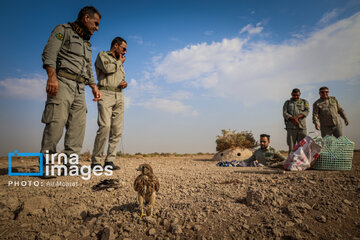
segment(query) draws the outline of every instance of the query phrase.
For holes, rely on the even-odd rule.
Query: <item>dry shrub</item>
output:
[[[238,147],[243,148],[253,148],[259,145],[258,144],[257,142],[254,138],[252,133],[248,131],[236,132],[236,130],[232,130],[228,129],[230,130],[220,130],[222,131],[222,135],[218,135],[216,141],[217,146],[216,147],[216,151],[223,151],[230,148],[234,148]]]

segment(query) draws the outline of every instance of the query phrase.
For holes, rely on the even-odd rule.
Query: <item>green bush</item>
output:
[[[217,146],[216,147],[216,151],[223,151],[230,148],[234,148],[238,147],[243,148],[253,148],[259,145],[258,144],[257,142],[254,138],[252,133],[248,131],[236,132],[236,130],[223,130],[225,129],[221,130],[222,134],[223,135],[218,135],[216,141]]]

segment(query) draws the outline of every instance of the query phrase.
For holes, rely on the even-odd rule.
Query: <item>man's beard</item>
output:
[[[115,58],[119,60],[120,58],[120,53],[117,51],[115,51]]]

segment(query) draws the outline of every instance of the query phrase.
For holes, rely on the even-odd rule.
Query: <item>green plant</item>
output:
[[[250,131],[246,131],[236,132],[236,130],[223,130],[225,129],[221,130],[222,134],[223,135],[218,135],[216,141],[217,146],[216,147],[216,151],[223,151],[230,148],[234,148],[238,147],[243,148],[253,148],[259,145],[255,139],[254,139],[253,135]]]

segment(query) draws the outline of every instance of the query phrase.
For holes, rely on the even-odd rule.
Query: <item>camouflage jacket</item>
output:
[[[320,127],[323,126],[338,126],[342,125],[340,120],[339,115],[345,120],[347,120],[345,113],[343,109],[340,105],[335,97],[330,96],[328,99],[318,99],[313,105],[313,123],[316,125],[320,123]]]
[[[306,118],[308,116],[309,112],[309,105],[308,101],[304,99],[300,99],[296,101],[295,101],[291,99],[285,102],[283,108],[283,116],[285,121],[286,129],[305,129],[306,131]],[[306,116],[299,119],[299,124],[298,126],[294,125],[290,119],[290,117],[293,117],[299,115],[302,114]]]
[[[285,157],[281,155],[281,153],[274,148],[270,146],[267,147],[267,148],[263,150],[260,148],[259,148],[256,150],[255,151],[251,157],[245,160],[248,164],[249,163],[256,160],[260,163],[264,165],[268,165],[278,160],[285,161],[286,159]]]
[[[85,78],[89,84],[95,83],[92,69],[91,56],[91,46],[90,42],[81,38],[72,28],[70,24],[60,24],[53,30],[50,36],[42,54],[43,67],[48,66],[52,68],[56,69],[57,73],[60,69],[72,74],[79,75]]]

